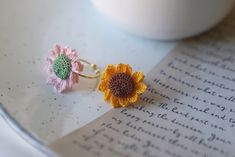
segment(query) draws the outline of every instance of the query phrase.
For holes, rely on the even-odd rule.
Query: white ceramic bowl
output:
[[[234,4],[234,0],[91,0],[97,8],[112,21],[130,32],[145,37],[159,39],[178,39],[187,37],[198,34],[207,30],[214,26],[224,18],[226,14],[230,11]]]

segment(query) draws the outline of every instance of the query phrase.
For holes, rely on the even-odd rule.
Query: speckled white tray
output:
[[[62,0],[23,0],[19,1],[15,0],[4,0],[0,2],[0,101],[1,115],[23,136],[33,144],[37,145],[39,141],[45,145],[81,127],[100,116],[112,108],[104,103],[102,98],[102,94],[96,91],[97,80],[91,80],[81,79],[79,85],[75,87],[73,91],[67,94],[59,94],[54,92],[51,86],[46,85],[45,59],[53,45],[57,43],[64,45],[69,45],[77,50],[80,56],[92,62],[96,63],[103,69],[105,65],[111,63],[115,64],[121,62],[130,64],[136,70],[142,70],[146,73],[173,48],[175,42],[161,42],[142,39],[125,33],[117,29],[103,19],[93,7],[88,0],[70,0],[66,1]]]

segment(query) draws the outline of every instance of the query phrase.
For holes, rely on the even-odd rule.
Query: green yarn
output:
[[[66,80],[68,78],[71,71],[71,61],[66,55],[62,54],[63,55],[59,55],[55,60],[53,64],[53,70],[57,77],[61,78],[62,80]]]

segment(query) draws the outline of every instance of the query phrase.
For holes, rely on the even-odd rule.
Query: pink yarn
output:
[[[56,91],[60,92],[61,93],[66,92],[71,90],[73,85],[77,83],[79,83],[79,72],[82,72],[83,70],[83,65],[79,60],[76,50],[69,47],[63,47],[57,44],[53,47],[53,48],[49,57],[47,57],[47,68],[49,75],[47,82],[49,84],[53,85]],[[70,58],[71,62],[71,71],[68,78],[65,80],[63,80],[56,76],[53,70],[53,63],[58,56],[60,55],[63,54]]]

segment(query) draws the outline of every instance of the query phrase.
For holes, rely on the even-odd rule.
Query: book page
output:
[[[185,41],[176,48],[162,61],[149,72],[145,80],[148,87],[147,91],[141,96],[141,100],[136,104],[127,108],[123,108],[113,109],[98,119],[84,127],[66,136],[50,145],[53,150],[62,156],[71,157],[79,156],[94,157],[235,157],[235,51],[235,23],[231,15],[225,22],[205,35]]]

